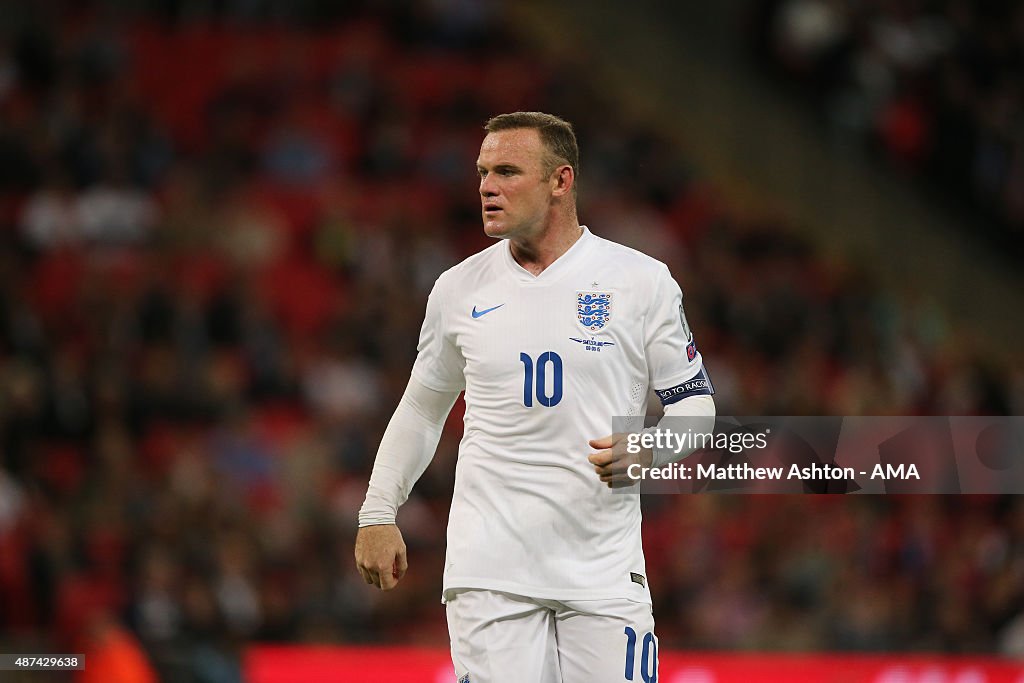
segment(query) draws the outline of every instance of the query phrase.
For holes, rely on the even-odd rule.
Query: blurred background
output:
[[[254,644],[419,645],[445,650],[448,636],[439,599],[446,519],[463,410],[456,404],[434,460],[399,516],[412,567],[398,590],[383,595],[363,584],[351,561],[356,520],[378,441],[408,378],[427,294],[438,273],[490,243],[481,233],[474,162],[487,118],[521,108],[554,112],[575,123],[581,146],[581,220],[600,235],[632,245],[666,262],[685,291],[688,312],[725,415],[1020,415],[1024,409],[1024,286],[1024,3],[1011,0],[731,0],[719,3],[549,3],[490,0],[117,0],[86,2],[40,0],[0,6],[0,652],[88,652],[89,667],[73,681],[225,683],[246,680],[245,655]],[[1024,655],[1024,501],[1016,497],[677,496],[646,501],[645,542],[661,650],[839,652]],[[68,675],[4,673],[12,680],[73,680]]]

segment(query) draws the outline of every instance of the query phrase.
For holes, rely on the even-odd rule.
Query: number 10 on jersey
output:
[[[553,407],[560,402],[563,392],[563,382],[562,377],[563,367],[562,360],[558,354],[552,351],[541,353],[535,364],[531,356],[525,353],[520,353],[520,360],[524,366],[524,378],[523,399],[525,407],[533,407],[534,393],[539,404],[546,407]],[[548,391],[548,369],[551,365],[552,387],[549,395]]]

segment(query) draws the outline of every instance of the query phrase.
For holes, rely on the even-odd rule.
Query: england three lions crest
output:
[[[610,321],[612,310],[612,294],[607,292],[583,292],[577,292],[577,320],[591,333],[597,332],[606,327]]]

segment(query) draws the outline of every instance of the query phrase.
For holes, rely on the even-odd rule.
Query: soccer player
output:
[[[576,208],[578,149],[572,125],[555,116],[532,111],[498,115],[488,122],[477,162],[484,232],[500,241],[440,275],[429,298],[410,381],[381,441],[360,518],[355,550],[357,567],[367,583],[391,590],[407,571],[406,548],[395,521],[397,510],[433,456],[446,417],[460,392],[465,392],[466,408],[448,529],[443,589],[457,679],[461,683],[593,683],[656,680],[657,646],[641,541],[639,498],[625,472],[630,464],[656,465],[678,457],[649,451],[628,455],[621,435],[610,435],[613,416],[643,416],[651,387],[661,399],[667,415],[714,416],[713,390],[683,313],[681,292],[664,263],[595,235],[578,222]]]

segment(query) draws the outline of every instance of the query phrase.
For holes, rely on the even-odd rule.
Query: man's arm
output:
[[[626,434],[613,434],[588,442],[591,447],[599,450],[588,457],[601,481],[613,488],[633,485],[637,482],[628,476],[628,468],[634,464],[639,464],[643,467],[657,467],[683,458],[691,454],[694,449],[679,451],[670,450],[654,452],[649,449],[641,449],[636,453],[629,453],[627,449]],[[701,425],[700,431],[713,432],[716,409],[713,399],[710,395],[699,395],[685,398],[665,406],[664,416],[658,425],[665,424],[666,418],[688,417],[693,419],[688,422],[692,426]]]
[[[394,587],[407,569],[406,547],[395,521],[399,506],[406,501],[412,488],[433,457],[445,420],[460,392],[443,392],[430,389],[413,377],[408,384],[383,436],[375,461],[364,503],[359,512],[359,528],[355,544],[356,566],[366,582],[386,590]]]
[[[664,408],[665,418],[688,417],[689,428],[699,427],[709,432],[713,431],[716,410],[712,396],[714,391],[684,312],[682,290],[662,263],[651,286],[650,305],[644,325],[644,347],[649,369],[650,383]],[[637,483],[626,476],[630,465],[639,464],[643,467],[660,466],[687,456],[693,451],[679,452],[672,450],[653,452],[647,448],[632,454],[627,452],[626,434],[612,434],[589,442],[591,447],[599,450],[590,455],[589,459],[600,479],[610,487],[628,486]],[[658,425],[673,426],[664,419]]]

